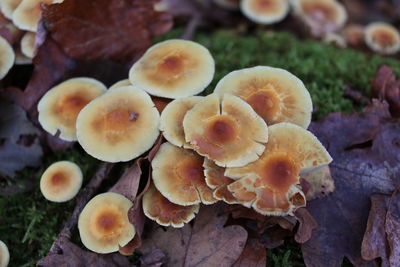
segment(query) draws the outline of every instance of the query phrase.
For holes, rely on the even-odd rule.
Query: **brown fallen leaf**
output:
[[[392,115],[396,117],[400,117],[400,80],[396,80],[392,67],[383,65],[378,70],[374,79],[372,83],[372,97],[378,97],[385,100],[389,103],[389,109]]]
[[[267,259],[266,250],[262,243],[260,242],[258,238],[248,238],[244,249],[237,261],[231,266],[234,267],[265,267],[267,264]]]
[[[387,238],[389,245],[390,250],[389,259],[389,266],[400,266],[400,188],[398,188],[393,194],[389,201],[388,207],[388,211],[386,215],[386,221],[385,226]]]
[[[145,255],[157,249],[159,249],[168,256],[167,266],[232,266],[237,260],[244,249],[247,238],[247,232],[243,227],[236,225],[224,226],[228,216],[224,211],[225,205],[221,203],[213,205],[202,206],[199,213],[195,219],[192,227],[189,223],[180,229],[168,227],[165,231],[162,227],[156,226],[148,232],[144,238],[142,247],[140,249]]]
[[[296,210],[295,215],[299,223],[299,226],[296,233],[294,237],[296,242],[299,243],[304,243],[310,239],[314,230],[318,228],[318,224],[308,211],[304,208],[299,208],[301,209]]]
[[[161,250],[157,249],[145,255],[140,258],[141,265],[139,266],[144,267],[159,267],[166,263],[167,259],[166,260],[166,256]]]

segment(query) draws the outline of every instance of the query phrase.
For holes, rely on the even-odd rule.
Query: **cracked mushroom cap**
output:
[[[160,127],[159,127],[167,141],[176,146],[182,147],[190,149],[191,148],[190,144],[185,141],[185,136],[183,126],[183,121],[184,117],[189,110],[193,108],[193,106],[204,98],[200,96],[193,96],[191,97],[183,98],[174,100],[166,106],[161,114],[160,121]]]
[[[195,42],[184,40],[169,40],[157,44],[148,49],[144,55],[131,67],[129,74],[129,79],[131,83],[136,85],[150,94],[156,96],[175,99],[194,95],[200,93],[209,85],[213,78],[215,70],[215,63],[213,58],[207,48]]]
[[[78,225],[81,240],[86,248],[97,253],[109,253],[118,251],[120,247],[124,246],[132,240],[136,233],[134,225],[129,222],[128,215],[128,210],[132,207],[133,203],[128,199],[122,195],[116,193],[109,192],[100,194],[91,199],[86,205],[79,216]]]
[[[171,202],[166,198],[152,185],[144,195],[142,204],[144,213],[148,218],[155,221],[159,224],[163,226],[171,226],[175,228],[180,228],[184,226],[184,224],[190,222],[195,216],[199,210],[199,206],[197,203],[196,205],[184,206],[178,205]]]
[[[214,0],[215,3],[219,6],[225,9],[232,10],[236,10],[240,8],[240,0]]]
[[[150,97],[146,92],[133,86],[114,88],[113,90],[97,98],[84,107],[78,116],[76,125],[77,129],[77,138],[79,143],[88,154],[103,161],[112,162],[128,161],[142,154],[152,147],[156,140],[159,134],[158,128],[160,115]]]
[[[389,24],[381,22],[375,22],[377,23],[372,23],[367,26],[365,30],[365,41],[369,48],[378,53],[385,54],[389,55],[394,54],[400,51],[400,33],[396,28]]]
[[[7,267],[9,262],[10,256],[8,248],[4,242],[0,240],[0,267]]]
[[[269,139],[265,151],[260,159],[243,167],[237,168],[226,168],[225,175],[234,179],[240,179],[227,186],[228,188],[241,203],[247,206],[251,206],[257,211],[263,214],[274,215],[288,214],[293,211],[293,201],[297,201],[295,207],[300,207],[297,204],[305,205],[305,199],[304,195],[298,187],[300,172],[308,172],[329,164],[332,160],[329,154],[316,137],[310,132],[294,124],[288,123],[279,123],[269,127]]]
[[[37,30],[38,23],[41,17],[42,12],[40,7],[41,3],[48,4],[52,4],[54,0],[22,0],[18,7],[14,11],[12,17],[13,23],[19,28],[27,31],[36,32]]]
[[[130,86],[132,85],[129,80],[130,79],[123,79],[125,80],[121,80],[113,84],[108,90],[110,90],[121,87]]]
[[[31,32],[26,32],[22,38],[21,41],[21,50],[22,54],[29,58],[33,58],[35,53],[35,42],[36,34]]]
[[[97,80],[90,78],[72,78],[61,83],[50,89],[41,99],[38,104],[39,121],[44,130],[55,136],[59,131],[59,138],[68,141],[77,141],[76,130],[76,123],[77,117],[81,110],[90,102],[94,99],[105,93],[107,89],[102,83]]]
[[[1,0],[0,3],[0,7],[1,11],[4,15],[6,18],[11,19],[14,11],[18,6],[21,2],[23,0]]]
[[[12,67],[14,63],[15,59],[15,54],[13,49],[9,43],[8,44],[7,40],[0,36],[0,80],[4,78]]]
[[[276,23],[283,20],[287,15],[289,11],[290,7],[288,0],[241,0],[240,7],[245,16],[252,21],[261,24],[271,24]]]
[[[178,205],[187,206],[202,203],[208,205],[216,202],[212,195],[212,190],[206,185],[203,166],[203,158],[191,150],[189,150],[178,147],[166,142],[161,145],[151,164],[153,169],[152,174],[154,184],[158,191],[171,202]]]
[[[234,71],[228,74],[219,81],[214,92],[221,95],[226,93],[236,95],[251,105],[255,112],[265,120],[268,125],[270,125],[281,122],[289,122],[294,123],[304,128],[308,127],[311,121],[312,109],[312,105],[311,96],[301,80],[286,70],[265,66],[258,66]]]
[[[238,97],[228,94],[224,94],[221,98],[216,94],[211,94],[204,98],[185,114],[183,123],[186,142],[187,140],[196,152],[212,160],[218,165],[224,167],[238,167],[243,166],[258,159],[265,149],[265,144],[268,140],[268,129],[267,125],[261,117],[257,115],[250,105]]]
[[[60,161],[50,165],[45,171],[42,175],[40,182],[40,189],[44,197],[48,200],[54,202],[65,202],[70,200],[76,196],[80,189],[82,185],[83,176],[81,170],[78,165],[72,162],[66,161]]]

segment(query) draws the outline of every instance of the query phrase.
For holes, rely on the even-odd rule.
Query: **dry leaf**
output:
[[[372,83],[372,96],[380,98],[386,100],[389,104],[389,109],[392,115],[396,117],[400,117],[400,80],[396,80],[396,78],[391,67],[383,65],[379,68],[377,72],[374,80]]]
[[[299,226],[296,233],[294,237],[296,242],[299,243],[304,243],[310,239],[312,235],[312,233],[318,226],[318,224],[308,211],[304,208],[299,208],[301,209],[296,210],[295,214],[296,218],[299,222]]]
[[[390,251],[389,258],[389,262],[390,266],[400,266],[400,189],[397,189],[393,194],[389,201],[388,210],[386,217],[386,221],[385,226],[387,238],[389,245]]]
[[[235,267],[265,267],[267,263],[267,259],[266,250],[262,243],[256,238],[248,238],[244,249],[239,258],[232,266]]]

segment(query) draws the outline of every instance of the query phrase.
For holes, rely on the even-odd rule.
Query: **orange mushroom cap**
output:
[[[91,101],[106,92],[106,87],[100,82],[91,78],[84,78],[80,77],[67,80],[50,89],[41,99],[38,104],[39,121],[44,130],[55,136],[58,130],[59,132],[59,137],[64,140],[69,141],[73,141],[77,140],[76,131],[76,123],[77,117],[81,110]]]
[[[304,128],[308,127],[311,121],[312,109],[312,105],[311,96],[301,80],[286,70],[265,66],[256,66],[258,67],[247,68],[231,72],[219,81],[214,92],[220,95],[227,93],[235,95],[246,101],[269,125],[281,122],[289,122],[294,123]]]
[[[7,74],[13,65],[15,60],[15,55],[14,51],[9,43],[4,38],[0,36],[0,56],[1,54],[0,61],[0,79],[4,78]]]
[[[365,30],[365,41],[369,48],[378,53],[385,54],[389,55],[394,54],[400,51],[400,33],[396,28],[389,24],[381,22],[375,22],[377,23],[372,23],[367,26]]]
[[[97,98],[84,107],[79,114],[76,122],[78,141],[85,151],[92,156],[101,160],[111,162],[128,161],[137,157],[152,147],[156,140],[159,134],[158,128],[160,115],[150,97],[146,92],[133,86],[116,88]]]
[[[166,106],[161,114],[159,127],[167,141],[174,145],[190,149],[191,148],[190,144],[185,141],[185,136],[183,126],[183,121],[184,117],[189,110],[193,108],[193,106],[203,99],[203,97],[197,96],[190,97],[178,99],[171,102]]]
[[[228,94],[223,94],[221,101],[217,94],[210,94],[198,103],[185,115],[183,123],[186,142],[187,140],[196,152],[213,160],[217,165],[222,166],[236,167],[243,166],[258,159],[265,149],[264,143],[268,142],[268,127],[261,117],[257,115],[250,105],[238,97]]]
[[[35,53],[35,42],[36,34],[31,32],[26,32],[22,38],[21,41],[21,51],[23,54],[24,55],[29,58],[33,58]]]
[[[194,95],[200,93],[209,85],[213,78],[215,69],[215,63],[209,51],[203,46],[195,42],[184,40],[169,40],[157,44],[148,49],[144,55],[131,67],[129,74],[129,79],[131,83],[136,85],[150,94],[156,96],[175,99]]]
[[[128,215],[128,210],[132,207],[133,203],[128,199],[122,195],[116,193],[108,192],[106,193],[100,194],[91,199],[86,205],[79,216],[78,225],[81,240],[85,247],[92,251],[99,253],[109,253],[118,251],[120,247],[124,246],[132,240],[136,233],[134,225],[129,222]]]
[[[0,240],[0,267],[7,267],[9,262],[10,256],[8,248],[4,242]]]
[[[244,15],[251,20],[257,23],[262,24],[271,24],[276,23],[284,19],[287,15],[289,11],[290,7],[288,0],[242,0],[240,4],[241,9]]]
[[[312,133],[294,124],[288,123],[279,123],[269,127],[269,139],[265,151],[260,159],[243,167],[237,168],[227,168],[225,172],[226,176],[239,180],[227,186],[228,188],[238,200],[244,205],[251,206],[257,211],[266,215],[273,215],[292,214],[293,210],[298,207],[291,200],[295,200],[305,206],[305,199],[304,195],[298,187],[300,171],[307,172],[314,170],[330,163],[332,159],[327,151]]]
[[[232,10],[236,10],[240,8],[240,0],[214,0],[215,3],[219,6],[226,9]]]
[[[66,161],[60,161],[50,165],[45,171],[42,176],[40,182],[40,189],[44,197],[48,200],[54,202],[65,202],[70,200],[76,196],[80,189],[82,185],[82,181],[83,177],[81,170],[78,165],[72,162]]]
[[[155,221],[159,224],[165,226],[171,226],[175,228],[179,228],[184,226],[184,224],[190,222],[195,216],[199,210],[199,205],[183,206],[175,204],[171,202],[166,198],[152,185],[144,195],[142,204],[144,213],[148,218]]]
[[[108,90],[112,90],[116,88],[128,86],[132,85],[129,80],[130,79],[123,79],[125,80],[121,80],[117,82],[110,87],[109,88]]]
[[[351,25],[346,26],[343,31],[343,35],[347,43],[351,46],[356,47],[362,45],[364,42],[364,27],[361,25],[353,24],[349,24]]]
[[[212,204],[216,202],[212,195],[212,190],[206,185],[203,166],[203,158],[192,151],[177,147],[167,142],[161,145],[151,164],[153,169],[152,174],[154,184],[158,191],[171,202],[179,205],[186,206],[192,205],[200,203],[207,204]]]
[[[12,19],[12,15],[14,11],[18,6],[21,2],[23,0],[1,0],[0,3],[0,7],[1,11],[7,19]]]

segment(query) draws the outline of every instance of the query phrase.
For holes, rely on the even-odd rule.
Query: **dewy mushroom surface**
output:
[[[386,55],[394,54],[400,51],[400,33],[396,28],[389,24],[381,22],[374,23],[368,24],[365,30],[365,41],[368,46],[374,51],[383,54],[388,54]]]
[[[10,256],[8,248],[5,243],[0,240],[0,267],[7,267],[9,262]]]
[[[289,123],[280,123],[269,127],[269,139],[265,151],[259,160],[240,168],[227,168],[225,172],[226,176],[239,180],[228,185],[228,188],[241,203],[247,206],[251,206],[257,211],[265,215],[280,215],[291,214],[297,207],[305,205],[305,197],[298,186],[300,172],[307,172],[328,164],[333,160],[327,151],[312,133],[296,125]]]
[[[106,87],[100,82],[94,79],[88,78],[74,78],[63,82],[60,84],[50,89],[41,99],[38,104],[39,121],[44,130],[55,136],[59,130],[59,137],[64,140],[69,141],[73,141],[77,140],[76,133],[76,122],[79,112],[91,101],[106,92]]]
[[[13,65],[15,60],[15,55],[14,51],[9,43],[4,38],[0,36],[0,80],[4,78],[7,74]]]
[[[133,204],[130,200],[120,194],[108,192],[108,193],[99,194],[88,202],[79,216],[78,225],[80,237],[85,247],[97,253],[108,253],[115,252],[132,240],[136,233],[134,225],[129,222],[128,213]]]
[[[79,114],[77,120],[77,135],[78,141],[87,153],[94,157],[104,161],[113,162],[128,161],[137,157],[152,147],[156,140],[159,134],[158,128],[160,115],[150,97],[146,92],[133,86],[128,86],[114,89],[90,102]]]
[[[311,96],[301,80],[286,70],[265,66],[256,66],[258,67],[247,68],[231,72],[220,80],[216,86],[215,93],[222,95],[226,93],[236,95],[245,101],[270,125],[281,122],[289,122],[294,123],[306,129],[311,122],[312,108]]]
[[[287,15],[289,11],[290,7],[288,0],[242,0],[240,5],[243,14],[251,20],[257,23],[262,24],[272,24],[280,21],[284,19]]]
[[[157,44],[148,49],[144,55],[131,67],[129,74],[129,79],[132,84],[136,85],[150,94],[156,96],[175,99],[194,95],[200,93],[209,85],[213,78],[215,69],[215,63],[208,49],[201,45],[191,41],[181,40],[169,40]]]

